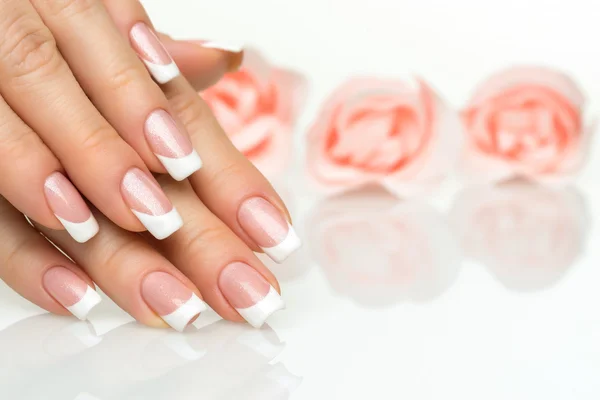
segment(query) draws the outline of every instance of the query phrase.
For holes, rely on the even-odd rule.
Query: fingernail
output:
[[[139,22],[133,26],[130,32],[130,38],[132,46],[149,70],[151,74],[158,83],[163,84],[168,82],[181,74],[176,64],[164,46],[160,41],[155,33],[143,22]]]
[[[156,238],[161,240],[171,235],[183,226],[183,222],[181,217],[155,180],[138,168],[133,168],[126,173],[122,182],[121,189],[124,198],[134,214],[152,235]]]
[[[227,72],[233,72],[238,70],[241,65],[243,61],[243,55],[244,45],[240,43],[236,43],[216,41],[196,40],[192,42],[204,48],[217,50],[224,51],[231,54],[228,60]]]
[[[215,49],[235,53],[241,53],[244,49],[244,45],[241,43],[228,42],[218,41],[196,41],[194,42],[205,48]]]
[[[163,110],[157,110],[150,114],[145,125],[145,133],[148,141],[154,153],[173,178],[180,181],[185,179],[202,167],[202,162],[197,152],[195,151],[189,138],[182,127],[177,123],[167,111]]]
[[[74,315],[81,320],[85,320],[92,309],[102,301],[99,294],[83,280],[73,272],[66,268],[62,267],[53,267],[46,272],[43,277],[43,285],[50,295]]]
[[[99,230],[98,224],[87,205],[80,194],[71,182],[61,173],[55,172],[46,179],[44,187],[46,199],[54,214],[74,240],[80,243],[85,243],[97,234]]]
[[[265,199],[258,197],[254,197],[243,202],[238,212],[238,219],[239,223],[242,228],[270,258],[279,263],[282,262],[295,251],[301,247],[301,241],[293,228],[281,213],[281,212]]]
[[[246,264],[239,262],[231,264],[224,268],[220,275],[218,282],[220,290],[228,301],[249,324],[256,328],[260,327],[264,324],[268,317],[277,311],[286,307],[280,295],[258,271]]]
[[[191,290],[180,281],[168,273],[162,272],[154,272],[147,275],[142,284],[142,296],[149,306],[168,324],[177,331],[182,332],[193,319],[203,311],[207,309],[206,304]]]

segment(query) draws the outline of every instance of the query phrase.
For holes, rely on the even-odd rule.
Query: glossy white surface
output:
[[[600,210],[600,153],[597,148],[587,169],[575,185],[557,190],[517,184],[493,188],[461,188],[451,183],[435,196],[421,201],[400,201],[381,192],[357,193],[326,200],[304,190],[299,168],[287,185],[278,185],[293,210],[296,229],[306,246],[280,266],[262,256],[280,279],[287,309],[274,315],[263,330],[217,321],[214,314],[207,312],[183,334],[140,327],[106,298],[90,315],[90,323],[46,315],[0,283],[0,398],[15,400],[124,399],[129,400],[232,399],[321,400],[338,399],[595,400],[600,398],[600,233],[596,218]],[[407,69],[419,71],[455,105],[461,105],[479,80],[497,69],[514,63],[539,62],[571,71],[593,99],[600,100],[600,57],[596,56],[600,5],[587,0],[555,1],[395,0],[215,1],[149,0],[145,2],[158,27],[176,37],[240,40],[263,49],[270,59],[282,65],[293,66],[311,76],[311,97],[299,127],[300,134],[327,94],[349,75],[371,73],[394,75]]]

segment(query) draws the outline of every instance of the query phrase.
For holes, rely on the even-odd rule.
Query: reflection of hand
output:
[[[414,202],[401,202],[385,192],[362,192],[350,193],[329,199],[318,205],[309,222],[308,238],[313,256],[325,271],[334,289],[351,297],[360,303],[372,306],[387,305],[403,301],[425,301],[439,295],[451,285],[456,277],[460,266],[460,259],[452,236],[442,216],[427,205]]]
[[[152,330],[133,324],[124,325],[101,337],[95,336],[86,323],[44,315],[24,320],[0,332],[0,343],[9,343],[18,350],[19,368],[15,373],[14,366],[3,360],[0,366],[0,383],[6,396],[15,400],[39,398],[54,400],[86,398],[130,400],[141,399],[173,400],[197,398],[227,398],[231,392],[239,389],[269,399],[286,399],[299,383],[299,378],[292,375],[280,364],[272,366],[268,363],[283,350],[283,345],[270,327],[259,330],[222,321],[186,334],[177,334],[164,330]]]
[[[468,256],[485,264],[503,284],[515,290],[532,290],[546,287],[558,281],[574,262],[583,249],[588,230],[586,209],[581,197],[574,188],[556,189],[515,181],[491,187],[487,186],[468,188],[457,198],[452,214],[452,221],[465,252]]]

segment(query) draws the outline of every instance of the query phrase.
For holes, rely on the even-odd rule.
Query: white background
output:
[[[278,269],[289,310],[275,317],[270,325],[286,346],[274,362],[284,364],[292,376],[303,377],[302,383],[292,391],[290,399],[394,399],[583,400],[600,399],[600,262],[599,233],[595,225],[600,191],[597,185],[599,161],[597,153],[578,186],[587,203],[589,228],[584,251],[557,285],[528,293],[509,290],[477,262],[464,261],[449,290],[430,301],[415,301],[415,294],[398,287],[400,299],[384,307],[364,305],[352,288],[340,291],[311,255],[318,238],[308,236],[306,250],[294,263]],[[177,37],[242,41],[261,50],[273,63],[305,73],[310,79],[310,98],[298,129],[297,143],[303,144],[302,132],[326,95],[346,78],[356,75],[394,76],[412,71],[420,74],[457,108],[466,100],[475,84],[494,71],[515,64],[542,64],[565,70],[578,81],[592,99],[600,99],[600,3],[590,0],[450,0],[212,0],[148,0],[144,2],[158,29]],[[240,370],[223,368],[219,359],[235,364],[238,353],[223,351],[207,365],[206,374],[213,364],[222,373],[217,380],[206,382],[199,372],[197,386],[180,382],[179,394],[170,391],[170,399],[207,398],[208,386],[237,381]],[[0,294],[0,328],[4,328],[39,310],[4,290]],[[289,186],[299,226],[306,232],[313,228],[305,217],[311,214],[317,200],[297,193]],[[101,336],[126,319],[110,307],[96,320],[95,327]],[[355,244],[367,273],[384,263],[377,249]],[[287,399],[288,391],[274,391],[253,398],[243,390],[233,398]],[[98,381],[117,364],[123,347],[115,346],[115,356],[103,372],[95,371],[92,377]],[[451,197],[434,199],[440,213],[446,214],[453,201]],[[147,376],[137,383],[140,392],[158,382]],[[145,400],[162,399],[159,386],[145,395]],[[73,381],[82,380],[86,369],[70,371]],[[61,397],[48,390],[46,399],[69,400],[77,395]],[[21,333],[4,338],[0,340],[21,340]],[[184,377],[186,363],[174,371]],[[51,367],[40,376],[53,376]],[[97,399],[105,398],[90,389]]]
[[[599,320],[597,316],[600,259],[589,255],[579,273],[561,290],[523,297],[505,292],[477,269],[462,271],[461,278],[444,300],[425,307],[402,307],[377,313],[334,301],[318,279],[310,279],[287,291],[289,302],[304,306],[292,325],[284,324],[291,337],[304,343],[287,354],[288,366],[306,378],[295,394],[297,399],[409,398],[414,399],[470,398],[507,399],[590,399],[600,397],[600,369]],[[460,108],[478,82],[495,71],[515,64],[541,64],[565,70],[581,84],[591,100],[600,99],[600,4],[592,0],[363,0],[271,0],[167,1],[145,1],[159,28],[179,37],[212,38],[245,42],[263,51],[272,62],[298,70],[310,78],[312,93],[298,132],[298,143],[302,143],[302,127],[310,123],[324,97],[345,79],[355,75],[395,76],[414,71],[423,77],[452,104]],[[592,163],[581,184],[593,207],[598,176]],[[593,232],[589,243],[592,248],[599,237]]]

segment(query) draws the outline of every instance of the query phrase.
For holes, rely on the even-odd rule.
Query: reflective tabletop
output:
[[[45,314],[3,286],[0,291],[0,397],[13,400],[204,399],[302,399],[406,398],[415,399],[470,398],[504,399],[597,399],[600,395],[600,315],[597,310],[600,299],[600,257],[594,215],[599,203],[600,189],[592,184],[551,188],[515,181],[492,186],[450,187],[430,198],[402,201],[377,188],[367,188],[325,199],[279,187],[292,207],[305,244],[301,251],[281,266],[269,264],[281,282],[288,308],[276,315],[260,330],[220,320],[214,313],[205,313],[184,334],[141,327],[107,299],[86,322]]]

